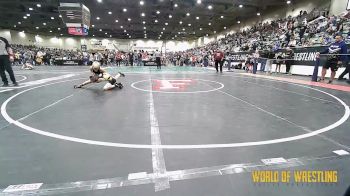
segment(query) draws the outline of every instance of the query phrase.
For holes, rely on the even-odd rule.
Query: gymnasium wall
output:
[[[124,51],[137,50],[155,50],[171,52],[174,51],[181,51],[189,49],[198,46],[198,42],[194,40],[195,41],[170,41],[148,40],[143,39],[137,40],[130,39],[132,40],[98,38],[71,37],[56,37],[50,36],[36,35],[10,30],[0,30],[0,35],[8,39],[11,44],[34,45],[41,47],[47,47],[67,49],[81,49],[81,45],[86,45],[88,50],[106,49],[116,49]]]

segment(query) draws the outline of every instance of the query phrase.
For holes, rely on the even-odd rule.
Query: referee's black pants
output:
[[[215,66],[217,73],[219,70],[219,64],[220,66],[220,72],[222,73],[224,61],[221,61],[215,60]]]
[[[7,55],[0,55],[0,75],[2,80],[4,84],[8,84],[8,82],[7,78],[5,74],[5,71],[7,71],[10,77],[11,80],[15,85],[16,81],[13,70],[12,69],[11,64],[9,60],[9,56]]]

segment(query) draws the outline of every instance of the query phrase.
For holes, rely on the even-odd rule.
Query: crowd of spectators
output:
[[[27,63],[34,65],[59,65],[64,61],[79,61],[83,65],[88,65],[95,61],[99,61],[103,65],[129,65],[133,64],[140,65],[142,58],[149,56],[148,52],[143,51],[135,52],[126,52],[114,50],[105,50],[90,52],[83,51],[77,50],[68,50],[53,48],[49,48],[39,47],[32,45],[27,46],[21,45],[11,45],[14,51],[15,57],[14,65],[21,65]]]
[[[218,50],[223,52],[228,55],[240,52],[270,51],[273,52],[282,48],[305,47],[323,45],[327,45],[334,41],[334,34],[341,34],[346,38],[345,41],[349,41],[350,35],[350,22],[348,14],[337,16],[329,16],[327,10],[315,9],[309,13],[301,10],[299,15],[295,17],[289,17],[265,23],[259,23],[252,27],[236,33],[228,34],[223,38],[200,47],[178,52],[169,52],[164,55],[162,59],[164,64],[170,64],[176,66],[209,66],[214,64],[213,54]],[[94,61],[99,61],[104,65],[136,65],[141,65],[142,61],[150,59],[152,55],[145,51],[140,51],[128,52],[109,50],[90,52],[85,52],[77,50],[66,50],[54,48],[45,48],[33,46],[13,45],[15,53],[15,64],[22,64],[29,62],[35,65],[52,65],[59,64],[61,60],[76,60],[81,61],[83,65],[87,65]]]
[[[350,41],[350,25],[349,14],[344,14],[340,16],[329,16],[328,10],[324,9],[315,9],[309,13],[301,10],[299,15],[295,17],[290,16],[286,18],[264,23],[259,23],[252,27],[239,32],[226,35],[225,37],[217,41],[212,42],[204,46],[191,49],[181,52],[168,53],[167,58],[169,62],[175,65],[196,65],[207,66],[213,63],[213,54],[217,51],[221,51],[228,55],[240,52],[249,52],[252,54],[257,51],[274,52],[283,49],[298,47],[308,47],[328,45],[333,42],[336,34],[341,34],[346,39],[344,39],[348,44]],[[272,58],[276,58],[279,56],[277,55]]]

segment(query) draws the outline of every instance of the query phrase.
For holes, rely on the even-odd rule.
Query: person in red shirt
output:
[[[219,63],[220,65],[220,71],[222,74],[222,70],[224,62],[224,54],[223,52],[218,50],[218,52],[217,50],[214,54],[215,66],[217,72],[219,71],[218,69]]]
[[[120,51],[119,50],[116,54],[115,58],[116,62],[116,65],[119,66],[120,66],[120,64],[122,60],[122,55]]]

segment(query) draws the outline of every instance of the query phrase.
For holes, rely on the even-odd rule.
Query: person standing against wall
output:
[[[285,59],[286,69],[286,74],[291,75],[293,75],[290,72],[291,65],[292,65],[294,61],[291,59],[294,59],[294,52],[291,48],[287,47],[286,50],[285,57],[286,61]]]
[[[18,86],[18,84],[16,81],[13,70],[12,71],[11,62],[15,61],[14,60],[14,55],[12,50],[6,38],[0,37],[0,75],[3,82],[3,87],[5,87],[9,86],[7,78],[5,74],[5,71],[7,71],[14,86]]]
[[[129,60],[128,62],[130,63],[130,66],[133,66],[134,58],[134,54],[131,50],[128,56]]]
[[[338,35],[334,38],[336,39],[335,43],[331,44],[326,50],[320,53],[317,53],[317,57],[319,58],[320,54],[328,54],[327,62],[326,63],[323,67],[321,77],[318,81],[320,82],[324,81],[327,70],[327,69],[331,68],[331,75],[330,79],[328,83],[331,84],[333,81],[336,74],[336,72],[341,65],[343,63],[347,62],[347,56],[345,55],[347,52],[347,48],[346,44],[343,40],[343,39],[342,35]]]
[[[161,69],[161,53],[157,50],[156,49],[155,55],[156,59],[157,69]]]
[[[256,74],[257,70],[258,63],[260,56],[259,52],[257,49],[254,54],[253,52],[253,69],[252,73],[255,74]]]

